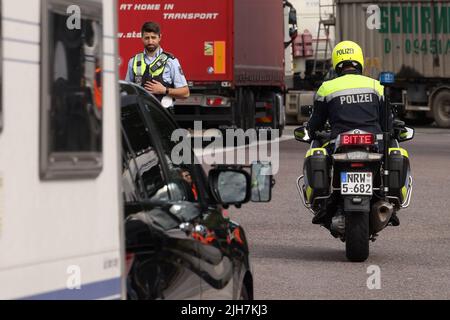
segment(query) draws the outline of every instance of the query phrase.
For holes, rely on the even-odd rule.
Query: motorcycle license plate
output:
[[[341,172],[341,195],[372,195],[373,193],[372,184],[373,186],[373,174],[370,172]]]

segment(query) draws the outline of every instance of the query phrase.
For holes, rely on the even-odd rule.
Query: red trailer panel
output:
[[[119,49],[122,60],[121,77],[125,77],[128,60],[143,49],[140,32],[142,24],[147,21],[155,21],[161,25],[162,36],[161,45],[165,50],[175,55],[180,61],[187,79],[192,82],[190,89],[191,96],[187,99],[178,99],[175,104],[174,111],[175,118],[182,126],[191,127],[193,121],[203,121],[204,127],[227,127],[252,128],[256,125],[260,127],[283,128],[284,111],[282,97],[284,86],[284,17],[283,2],[278,0],[153,0],[147,3],[141,0],[118,0],[119,18]]]
[[[180,61],[188,81],[231,81],[233,77],[232,55],[233,51],[232,31],[233,27],[233,0],[206,1],[202,0],[154,0],[146,3],[141,0],[118,0],[119,18],[119,52],[122,62],[120,70],[121,77],[125,78],[128,60],[143,49],[140,32],[143,23],[147,21],[155,21],[161,25],[162,38],[161,45],[163,49],[175,55]]]
[[[284,21],[283,4],[281,0],[235,0],[235,77],[236,85],[270,85],[284,87]]]

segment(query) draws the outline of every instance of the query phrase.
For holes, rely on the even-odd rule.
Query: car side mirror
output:
[[[403,142],[405,141],[412,140],[414,137],[415,131],[413,128],[407,127],[406,126],[400,130],[397,138],[399,142]]]
[[[296,140],[302,142],[306,143],[310,143],[311,141],[308,131],[305,126],[302,126],[294,130],[294,136]]]
[[[311,105],[304,105],[300,106],[300,112],[302,116],[306,117],[310,117],[312,114],[313,110],[313,106]]]
[[[245,170],[233,169],[218,166],[218,168],[211,169],[209,173],[209,186],[213,196],[218,203],[226,206],[233,205],[240,207],[243,203],[247,203],[250,199],[251,193],[251,184],[250,176]]]
[[[270,162],[262,162],[258,161],[253,163],[251,169],[251,202],[270,202],[272,197],[272,189],[275,184],[272,173],[272,166]]]

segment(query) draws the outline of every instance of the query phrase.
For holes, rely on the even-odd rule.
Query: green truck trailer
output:
[[[425,124],[435,121],[438,126],[450,128],[450,1],[421,1],[415,0],[401,1],[379,0],[366,1],[350,0],[336,0],[336,41],[351,40],[360,44],[365,54],[365,74],[376,79],[381,71],[390,71],[396,73],[396,84],[391,97],[394,102],[402,103],[405,107],[403,114],[405,118],[418,124]]]

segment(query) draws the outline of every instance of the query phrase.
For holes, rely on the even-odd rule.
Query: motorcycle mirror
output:
[[[306,143],[310,143],[311,141],[309,134],[305,126],[302,126],[294,130],[294,136],[296,140],[302,142]]]
[[[398,136],[398,138],[399,142],[403,142],[406,141],[411,140],[414,138],[415,130],[412,128],[408,127],[404,127],[400,132]]]

